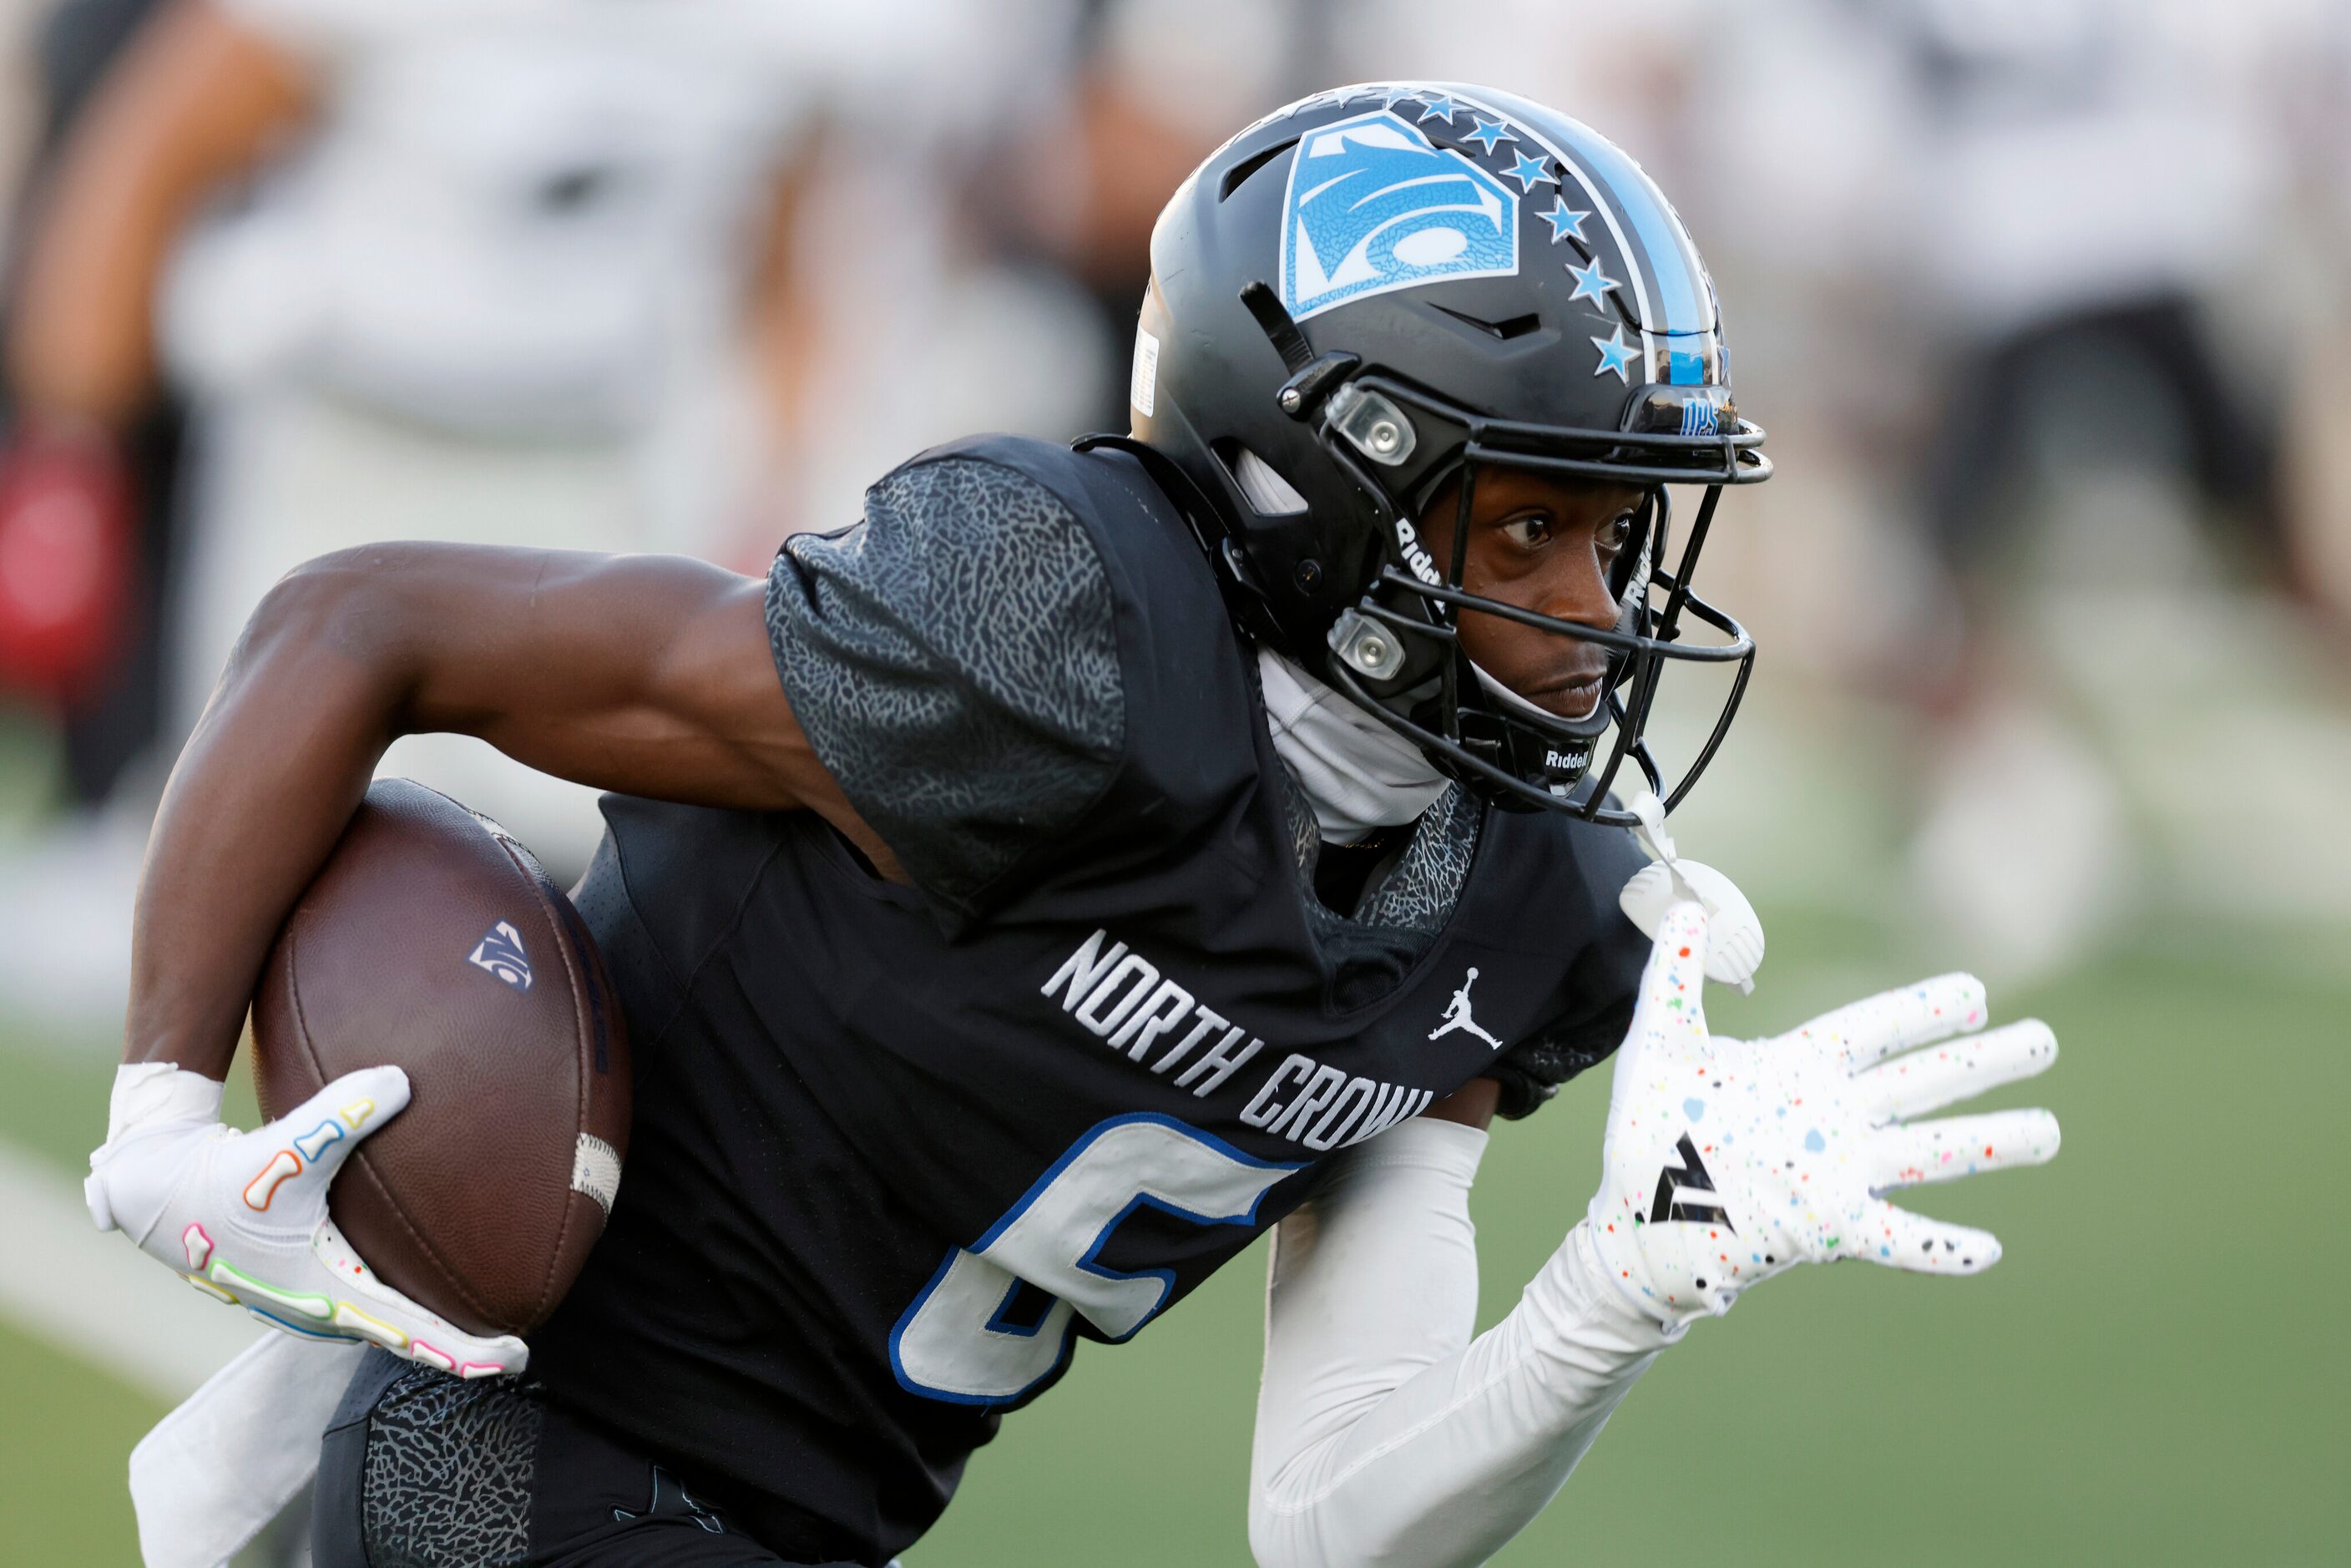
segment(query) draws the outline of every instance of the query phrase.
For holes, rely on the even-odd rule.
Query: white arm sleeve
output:
[[[1488,1134],[1454,1123],[1416,1117],[1343,1155],[1322,1190],[1277,1228],[1270,1281],[1264,1372],[1253,1447],[1249,1528],[1253,1552],[1263,1568],[1481,1563],[1536,1516],[1562,1487],[1619,1401],[1663,1347],[1680,1337],[1634,1305],[1604,1275],[1580,1222],[1502,1322],[1473,1341],[1478,1270],[1467,1198]]]

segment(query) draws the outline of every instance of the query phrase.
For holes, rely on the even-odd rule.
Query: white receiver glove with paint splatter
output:
[[[93,1155],[84,1194],[99,1229],[121,1228],[137,1246],[219,1300],[245,1307],[258,1319],[297,1336],[374,1343],[402,1356],[470,1377],[520,1372],[528,1355],[519,1338],[471,1336],[376,1279],[327,1215],[329,1184],[358,1143],[407,1106],[408,1077],[397,1067],[371,1068],[337,1079],[293,1112],[253,1132],[237,1132],[220,1122],[224,1085],[168,1063],[121,1066],[110,1101],[109,1139]]]
[[[1985,1032],[1984,988],[1970,975],[1947,975],[1849,1005],[1774,1039],[1748,1042],[1708,1034],[1701,998],[1708,936],[1704,911],[1686,902],[1667,911],[1644,976],[1635,1018],[1615,1063],[1601,1185],[1589,1207],[1589,1234],[1608,1273],[1634,1301],[1669,1324],[1725,1312],[1745,1288],[1796,1264],[1855,1258],[1928,1273],[1977,1273],[1998,1260],[2001,1249],[1991,1234],[1917,1216],[1884,1201],[1891,1188],[2050,1160],[2060,1147],[2059,1124],[2046,1110],[2017,1110],[1914,1123],[1903,1120],[2043,1071],[2057,1054],[2051,1030],[2035,1019]]]

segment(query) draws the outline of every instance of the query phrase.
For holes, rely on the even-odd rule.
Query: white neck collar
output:
[[[1277,753],[1301,783],[1314,811],[1322,839],[1332,843],[1353,842],[1374,829],[1413,822],[1444,792],[1447,782],[1416,747],[1292,662],[1260,646],[1258,660],[1270,727]]]

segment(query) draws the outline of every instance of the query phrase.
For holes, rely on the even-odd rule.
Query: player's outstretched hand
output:
[[[2057,1055],[2052,1031],[2034,1019],[1980,1033],[1987,1014],[1982,984],[1964,973],[1939,977],[1844,1007],[1775,1039],[1749,1042],[1708,1034],[1701,998],[1708,925],[1698,905],[1682,903],[1659,925],[1630,1032],[1615,1061],[1601,1186],[1589,1207],[1590,1236],[1616,1283],[1646,1309],[1672,1322],[1725,1312],[1744,1289],[1794,1264],[1855,1258],[1928,1273],[1976,1273],[1999,1260],[2001,1246],[1988,1232],[1926,1218],[1884,1201],[1887,1189],[2052,1159],[2061,1144],[2057,1122],[2047,1110],[2018,1110],[1920,1122],[1904,1120],[2044,1071]]]
[[[376,1279],[328,1217],[328,1186],[357,1144],[406,1107],[411,1094],[406,1074],[396,1066],[375,1067],[340,1077],[296,1110],[254,1132],[239,1133],[220,1123],[222,1084],[164,1063],[120,1068],[110,1109],[109,1141],[94,1154],[84,1192],[99,1229],[121,1228],[141,1249],[185,1276],[197,1288],[286,1332],[307,1337],[370,1342],[412,1360],[472,1377],[520,1372],[528,1359],[525,1343],[511,1335],[486,1339],[466,1333]]]

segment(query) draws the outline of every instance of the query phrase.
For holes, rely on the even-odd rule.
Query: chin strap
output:
[[[1684,888],[1684,896],[1695,900],[1695,894],[1687,892],[1676,867],[1677,859],[1674,841],[1666,827],[1666,817],[1663,804],[1653,791],[1643,790],[1631,800],[1627,809],[1637,820],[1637,824],[1632,831],[1644,848],[1654,859],[1673,872],[1676,886]]]
[[[1619,896],[1620,907],[1635,926],[1654,940],[1667,910],[1677,903],[1696,902],[1708,915],[1708,946],[1705,968],[1708,977],[1751,995],[1754,977],[1766,953],[1762,925],[1750,903],[1729,877],[1707,864],[1680,858],[1666,828],[1664,805],[1653,791],[1643,790],[1626,807],[1637,821],[1632,831],[1655,861],[1627,882]]]

